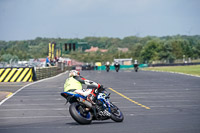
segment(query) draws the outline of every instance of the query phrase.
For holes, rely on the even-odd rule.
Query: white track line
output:
[[[21,117],[0,117],[0,119],[38,119],[51,118],[67,118],[65,117],[70,118],[70,116],[31,116],[23,117],[19,116]]]
[[[5,110],[5,112],[12,111],[47,111],[45,110],[52,111],[65,111],[69,109],[65,108],[51,108],[37,109],[32,109],[28,108],[30,109],[1,109],[0,112],[4,112]]]
[[[168,71],[156,70],[144,70],[142,71],[147,71],[160,72],[168,73],[177,74],[190,76],[195,77],[199,77],[200,79],[200,76],[196,75],[189,74],[178,72],[172,72]]]
[[[62,74],[66,74],[68,71],[65,72],[60,74],[53,77],[48,78],[44,79],[34,82],[31,83],[24,86],[11,95],[0,102],[0,106],[6,101],[22,90],[27,87],[34,84],[47,80],[55,78],[61,76]]]

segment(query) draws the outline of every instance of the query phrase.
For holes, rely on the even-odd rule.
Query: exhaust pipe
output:
[[[92,108],[92,104],[88,101],[80,97],[79,98],[79,102],[80,102],[86,105],[87,107]]]

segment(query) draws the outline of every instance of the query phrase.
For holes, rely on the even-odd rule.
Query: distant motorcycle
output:
[[[97,104],[93,105],[88,101],[87,102],[87,98],[81,95],[77,94],[73,92],[62,92],[61,94],[63,97],[67,99],[67,104],[69,101],[70,105],[69,110],[70,114],[75,121],[80,124],[89,124],[93,121],[91,120],[104,120],[111,119],[116,122],[122,122],[124,118],[123,114],[122,113],[119,108],[109,101],[110,96],[110,92],[109,95],[105,89],[101,91],[100,91],[95,102]]]
[[[138,72],[139,66],[138,68],[138,64],[135,64],[134,67],[135,72]]]
[[[115,67],[116,72],[120,71],[119,70],[119,67]]]
[[[120,64],[118,63],[114,64],[114,65],[116,72],[118,72],[120,68]]]
[[[110,66],[108,65],[106,65],[106,71],[109,72],[110,68]]]

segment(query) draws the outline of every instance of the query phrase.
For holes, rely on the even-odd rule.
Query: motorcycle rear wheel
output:
[[[75,102],[71,104],[69,108],[70,115],[71,115],[74,120],[80,124],[90,124],[92,121],[92,116],[90,112],[84,113],[85,114],[81,113],[80,108],[81,105],[77,102]]]

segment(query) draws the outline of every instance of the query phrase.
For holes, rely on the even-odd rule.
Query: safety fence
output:
[[[133,69],[134,67],[134,65],[120,65],[120,69]],[[96,68],[93,69],[95,70],[106,70],[106,66],[105,65],[103,66],[99,66]],[[148,67],[148,64],[139,64],[139,68],[141,68]],[[115,67],[114,66],[110,66],[110,70],[115,70]]]
[[[71,69],[71,67],[68,67],[63,65],[62,67],[29,67],[8,67],[0,68],[0,82],[31,82],[54,76],[61,73]]]
[[[59,67],[46,67],[44,68],[40,67],[42,68],[37,68],[35,69],[36,73],[36,80],[40,80],[46,78],[54,76],[66,71],[72,69],[69,67],[65,66],[61,68]]]
[[[34,69],[33,67],[8,67],[6,68],[0,68],[0,82],[31,82],[35,80]]]

